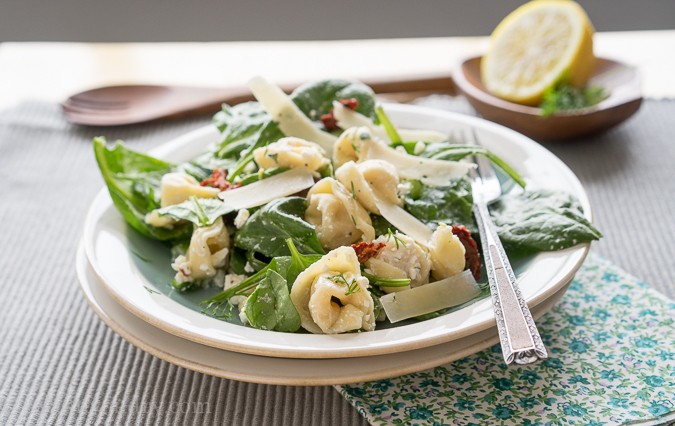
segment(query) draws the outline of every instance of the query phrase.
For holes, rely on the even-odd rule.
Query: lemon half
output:
[[[569,0],[534,0],[513,11],[499,24],[492,34],[490,48],[481,61],[481,78],[488,91],[501,98],[522,104],[537,105],[541,102],[544,91],[562,80],[578,87],[585,85],[590,76],[594,66],[593,43],[594,30],[586,13],[576,2]]]

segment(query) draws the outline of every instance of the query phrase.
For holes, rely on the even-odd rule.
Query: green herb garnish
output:
[[[543,102],[540,105],[543,117],[548,117],[562,111],[571,111],[589,107],[598,103],[607,97],[607,93],[602,87],[596,86],[590,86],[579,89],[567,83],[561,83],[547,90],[544,94]]]

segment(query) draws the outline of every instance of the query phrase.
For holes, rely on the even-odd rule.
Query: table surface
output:
[[[321,42],[110,44],[36,43],[0,43],[0,111],[0,125],[12,125],[26,113],[58,120],[56,103],[75,91],[102,85],[124,83],[160,83],[211,86],[241,85],[256,73],[278,82],[292,82],[327,77],[367,78],[397,75],[449,72],[463,58],[481,53],[488,43],[485,37]],[[660,198],[659,194],[675,192],[675,181],[670,174],[675,156],[675,147],[667,142],[675,131],[675,126],[669,118],[675,106],[672,101],[658,102],[648,101],[634,119],[601,137],[571,143],[546,145],[578,174],[593,203],[599,227],[605,232],[605,238],[592,248],[669,295],[675,295],[674,279],[675,257],[675,224],[670,213],[675,209],[673,197]],[[94,335],[103,360],[86,362],[81,372],[69,371],[71,384],[60,382],[60,392],[76,396],[66,401],[75,412],[83,407],[100,406],[114,419],[135,409],[122,406],[127,397],[120,389],[126,377],[146,399],[133,416],[136,422],[157,421],[157,403],[186,402],[195,391],[211,393],[203,399],[213,405],[225,404],[225,413],[219,407],[215,418],[241,423],[298,421],[316,423],[356,424],[364,420],[330,387],[307,388],[246,384],[194,374],[144,354],[107,331],[106,336]],[[675,98],[675,85],[671,80],[675,72],[675,31],[596,34],[596,55],[617,59],[635,65],[643,75],[645,96],[651,99]],[[0,385],[0,420],[46,419],[45,406],[27,405],[20,409],[11,404],[32,398],[31,388],[43,393],[52,405],[61,400],[48,386],[63,360],[53,359],[45,352],[24,368],[44,368],[36,377],[48,381],[41,385],[15,384]],[[208,117],[160,127],[154,126],[132,134],[145,134],[155,145],[187,128],[207,122]],[[72,301],[82,321],[80,333],[91,333],[98,320],[87,310],[82,299]],[[461,99],[427,98],[423,103],[470,113],[468,106]],[[238,407],[251,399],[273,401],[268,404],[257,404],[251,413]],[[57,418],[78,423],[91,418],[81,413]],[[192,423],[185,412],[172,420]],[[30,264],[8,265],[16,273]],[[71,265],[72,252],[59,258]],[[646,248],[659,248],[659,254],[653,256]],[[632,231],[635,224],[644,224],[640,232]],[[353,57],[366,58],[353,67]],[[104,376],[109,382],[91,383]],[[599,165],[587,158],[603,158]],[[112,371],[98,372],[97,365]],[[62,123],[55,127],[69,131]],[[71,212],[83,218],[83,211]],[[35,412],[23,413],[27,406]],[[13,329],[2,333],[18,333]]]

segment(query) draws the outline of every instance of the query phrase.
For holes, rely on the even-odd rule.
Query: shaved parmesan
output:
[[[333,114],[340,128],[345,129],[356,127],[368,127],[374,136],[382,140],[390,141],[383,126],[377,125],[368,117],[361,114],[345,106],[339,102],[333,101]],[[434,130],[397,129],[398,133],[404,141],[442,142],[448,140],[448,136]]]
[[[442,280],[427,284],[407,290],[388,294],[381,297],[380,301],[389,320],[393,323],[406,319],[438,311],[447,308],[460,305],[471,300],[480,294],[480,290],[470,271],[466,270],[461,273]]]
[[[381,215],[395,227],[405,234],[424,246],[427,246],[432,236],[432,231],[425,224],[396,204],[392,202],[384,200],[376,196],[375,203],[379,210]]]
[[[281,197],[288,196],[306,189],[314,185],[314,181],[312,173],[303,169],[293,169],[262,180],[237,188],[221,192],[217,196],[227,205],[237,210],[259,206]]]
[[[333,144],[337,138],[332,134],[319,130],[313,123],[278,86],[272,84],[260,77],[256,77],[249,81],[249,86],[255,97],[278,125],[281,131],[287,136],[295,136],[318,144],[328,152],[332,152],[332,148]]]
[[[387,146],[382,143],[370,142],[365,153],[364,158],[359,158],[360,161],[371,159],[378,159],[383,160],[395,166],[400,176],[407,179],[415,179],[429,185],[438,186],[447,185],[451,179],[455,179],[466,175],[475,165],[469,163],[431,159],[410,155]]]

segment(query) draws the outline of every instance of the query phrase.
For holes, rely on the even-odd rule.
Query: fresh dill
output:
[[[407,248],[407,243],[398,237],[392,232],[391,228],[387,228],[387,237],[386,241],[389,242],[393,237],[396,247],[397,251],[400,247],[398,246],[401,245],[405,248]]]
[[[343,273],[340,273],[329,277],[330,280],[336,283],[341,284],[347,287],[345,292],[345,296],[348,296],[352,294],[356,293],[360,291],[360,286],[355,278],[348,282]]]
[[[349,183],[351,184],[351,188],[352,198],[354,199],[356,198],[355,193],[355,189],[354,182],[352,181]]]

